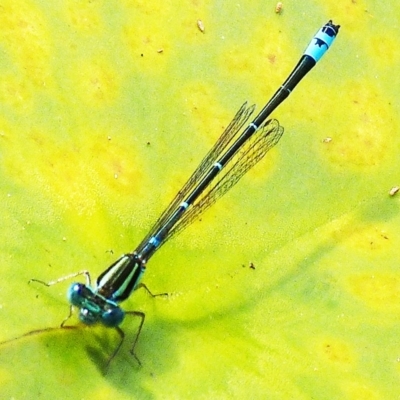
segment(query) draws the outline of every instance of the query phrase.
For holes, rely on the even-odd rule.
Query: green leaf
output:
[[[400,323],[399,212],[400,194],[389,196],[389,190],[400,184],[398,86],[398,8],[394,1],[367,6],[359,2],[284,2],[281,14],[275,14],[275,5],[260,1],[174,4],[170,2],[3,0],[0,5],[0,164],[1,228],[0,342],[0,398],[233,399],[386,399],[398,396]],[[104,366],[120,341],[117,332],[106,328],[79,326],[75,314],[66,324],[77,329],[57,329],[70,312],[66,296],[69,280],[48,287],[27,281],[32,278],[49,281],[87,269],[96,277],[122,253],[133,250],[230,121],[244,100],[254,100],[260,109],[292,70],[314,33],[331,18],[343,26],[330,50],[274,115],[286,129],[280,143],[230,193],[187,230],[164,246],[150,261],[143,281],[155,292],[172,292],[168,298],[152,298],[139,291],[121,305],[126,309],[146,312],[146,320],[135,350],[142,367],[129,352],[140,321],[127,317],[122,326],[127,338],[104,376]],[[204,24],[204,33],[197,26],[198,19]]]

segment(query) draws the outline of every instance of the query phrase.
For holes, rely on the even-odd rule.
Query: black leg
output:
[[[137,343],[144,323],[145,317],[145,313],[138,311],[127,311],[125,315],[131,315],[140,317],[141,319],[133,344],[129,352],[134,356],[140,367],[142,364],[141,362],[134,351],[135,347]],[[111,355],[108,360],[105,367],[105,373],[107,373],[109,367],[112,361],[118,353],[125,339],[125,334],[123,330],[118,326],[114,328],[120,336],[120,342]]]
[[[153,294],[149,289],[144,283],[139,283],[136,289],[134,290],[137,290],[141,288],[145,289],[148,294],[153,297],[165,296],[169,296],[169,293],[163,293]]]

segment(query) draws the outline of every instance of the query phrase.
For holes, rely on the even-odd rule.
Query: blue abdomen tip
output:
[[[341,25],[334,25],[331,20],[321,28],[316,34],[307,48],[304,54],[309,56],[313,58],[317,62],[323,55],[328,49],[335,39]]]

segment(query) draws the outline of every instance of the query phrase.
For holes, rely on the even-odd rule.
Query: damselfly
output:
[[[70,313],[60,326],[72,330],[71,326],[64,326],[65,321],[71,316],[73,307],[79,308],[79,318],[86,326],[98,323],[114,328],[120,336],[120,342],[108,360],[107,367],[118,352],[124,340],[124,333],[119,326],[127,314],[140,317],[140,323],[130,351],[141,364],[134,351],[145,319],[145,313],[138,311],[124,311],[118,304],[128,298],[132,292],[140,287],[146,288],[140,281],[149,259],[166,241],[186,227],[238,182],[241,177],[260,160],[279,140],[283,133],[283,129],[276,120],[266,120],[274,110],[291,92],[300,81],[314,66],[331,45],[339,31],[339,26],[329,21],[315,35],[291,74],[257,116],[242,130],[255,108],[244,103],[229,125],[189,179],[157,221],[148,234],[134,251],[122,256],[99,276],[95,286],[91,285],[90,276],[87,271],[82,271],[48,283],[36,280],[48,286],[80,275],[86,275],[86,284],[73,283],[68,290],[68,297],[70,304]],[[54,330],[59,328],[46,328],[29,332],[17,338],[12,339],[7,342],[38,333]]]

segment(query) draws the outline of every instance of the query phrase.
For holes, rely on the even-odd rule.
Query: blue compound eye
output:
[[[84,289],[85,291],[85,285],[80,283],[73,283],[69,288],[67,294],[68,299],[71,304],[77,307],[81,306],[85,300]]]
[[[116,327],[121,324],[124,318],[125,314],[125,313],[121,308],[117,307],[113,307],[103,312],[101,320],[104,325],[108,327]]]

